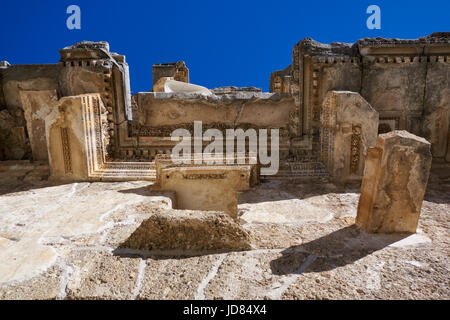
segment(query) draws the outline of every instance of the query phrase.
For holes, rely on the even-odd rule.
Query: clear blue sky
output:
[[[64,0],[16,1],[2,0],[0,6],[0,60],[7,60],[12,64],[57,63],[59,59],[58,49],[82,40],[109,41],[112,51],[126,55],[130,68],[132,92],[147,91],[152,87],[151,67],[154,63],[184,60],[190,70],[190,81],[211,88],[225,85],[262,87],[264,91],[268,90],[270,73],[275,70],[282,69],[291,64],[292,46],[304,37],[311,37],[321,42],[353,42],[361,38],[381,36],[385,37],[416,38],[437,31],[450,31],[450,0],[407,1],[397,0],[323,1],[262,1],[216,1],[172,0],[146,1],[130,0],[126,1]],[[66,9],[71,3],[81,7],[81,30],[68,30],[66,26]],[[366,7],[376,3],[381,9],[381,30],[369,30],[366,26]]]

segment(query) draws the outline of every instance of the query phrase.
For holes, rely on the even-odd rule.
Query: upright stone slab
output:
[[[406,131],[394,131],[379,135],[376,148],[369,148],[365,163],[365,168],[358,208],[356,224],[368,232],[375,233],[416,232],[417,226],[431,166],[432,159],[431,150],[431,144],[427,141]]]
[[[46,138],[45,119],[51,112],[57,112],[56,107],[57,109],[58,100],[56,90],[21,90],[20,92],[21,100],[27,125],[28,136],[30,140],[33,158],[33,160],[48,161],[48,148]]]
[[[140,250],[151,250],[152,254],[187,255],[199,253],[245,250],[251,249],[251,244],[250,237],[246,230],[236,221],[232,219],[229,215],[223,212],[209,211],[171,210],[157,210],[132,233],[129,238],[120,245],[120,248],[128,248]]]
[[[359,93],[347,91],[331,91],[327,93],[322,106],[321,119],[321,157],[327,168],[331,178],[338,181],[354,180],[358,180],[362,178],[364,167],[364,158],[367,153],[367,148],[375,146],[378,132],[379,115]]]
[[[57,112],[53,112],[45,118],[47,142],[49,150],[49,162],[51,170],[51,178],[56,180],[71,181],[118,181],[141,180],[155,180],[153,163],[146,162],[130,162],[110,161],[107,147],[111,140],[108,129],[107,110],[102,101],[100,94],[86,94],[82,95],[61,98],[58,102]]]

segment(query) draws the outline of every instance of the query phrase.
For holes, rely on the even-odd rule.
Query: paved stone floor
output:
[[[157,256],[147,252],[119,249],[119,245],[156,209],[171,208],[170,198],[150,191],[149,182],[93,183],[54,184],[48,181],[40,181],[39,174],[31,175],[29,170],[16,176],[10,172],[0,173],[0,299],[450,299],[450,183],[438,177],[431,179],[422,209],[418,233],[413,235],[368,235],[354,227],[360,185],[339,186],[328,183],[313,183],[293,184],[277,181],[266,182],[240,195],[240,221],[251,234],[253,250],[192,256]]]

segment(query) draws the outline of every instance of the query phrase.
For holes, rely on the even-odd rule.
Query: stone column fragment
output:
[[[365,167],[357,213],[356,224],[366,231],[373,233],[416,232],[420,213],[432,162],[431,149],[431,144],[427,141],[406,131],[393,131],[388,133],[379,135],[376,148],[369,148],[365,163]]]
[[[364,167],[364,158],[367,153],[367,148],[376,146],[379,119],[379,115],[359,93],[347,91],[329,91],[326,96],[322,106],[320,139],[321,137],[321,157],[328,170],[331,178],[336,181],[358,180],[362,179]]]

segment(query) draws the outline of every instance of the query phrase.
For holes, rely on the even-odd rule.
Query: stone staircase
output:
[[[154,162],[105,162],[104,167],[100,170],[94,171],[89,174],[89,180],[100,181],[137,181],[135,180],[156,181],[156,170]]]
[[[280,164],[280,169],[276,175],[266,176],[261,176],[261,181],[278,180],[298,181],[313,180],[322,180],[327,181],[329,176],[328,172],[326,168],[323,163],[319,161],[315,161],[303,162],[298,161],[296,162],[285,162]]]

